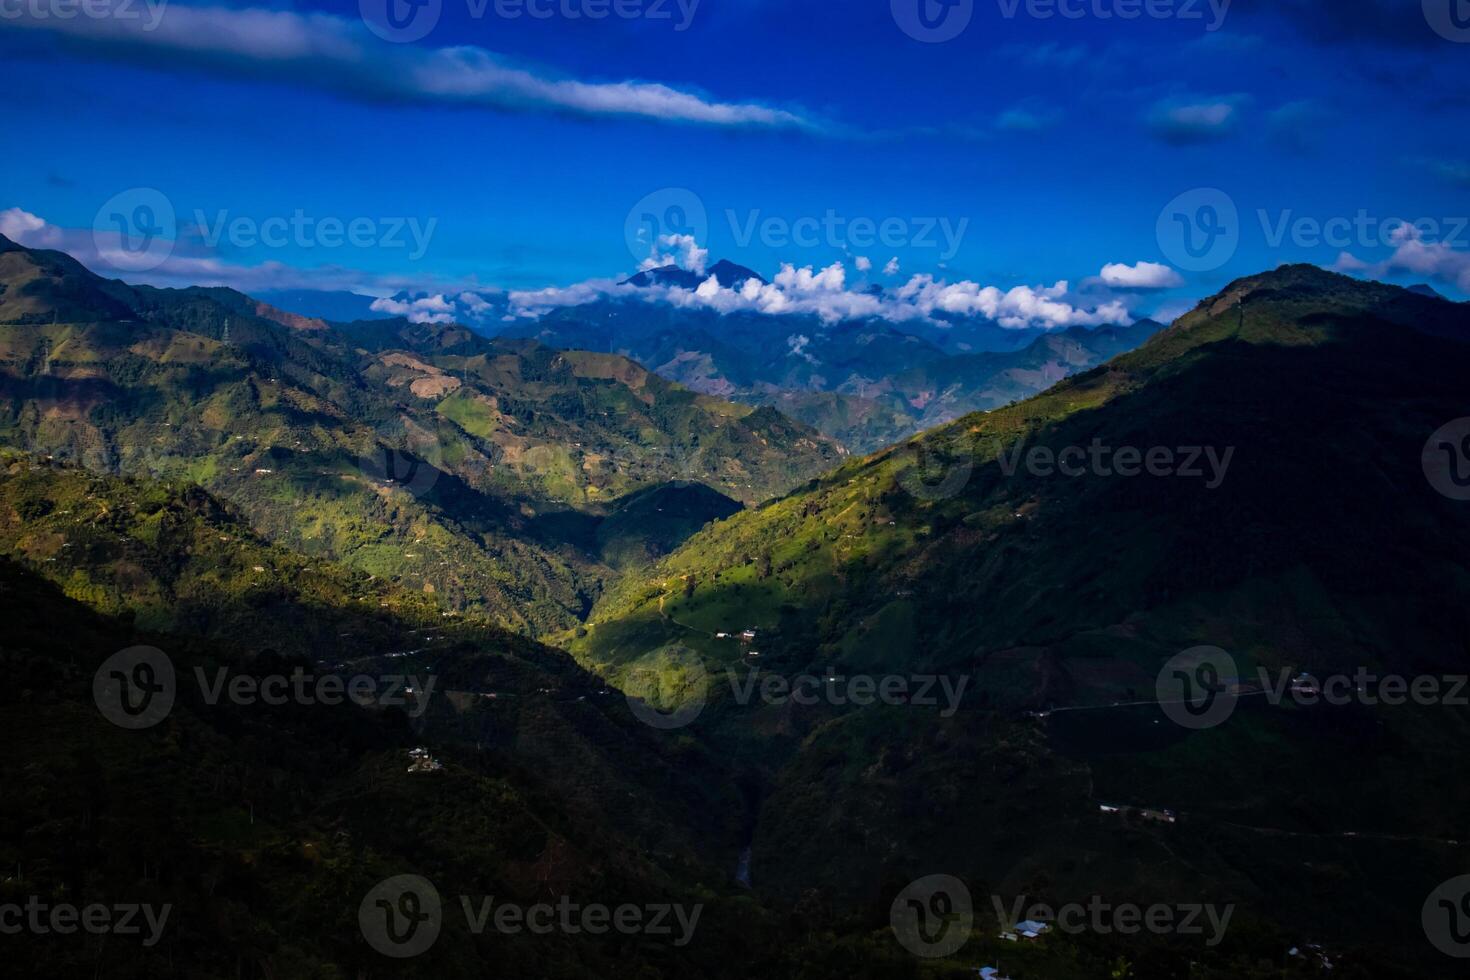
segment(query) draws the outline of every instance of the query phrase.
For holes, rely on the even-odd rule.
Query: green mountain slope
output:
[[[101,280],[61,253],[20,249],[6,242],[0,265],[0,439],[100,470],[198,482],[233,503],[266,536],[305,552],[336,557],[359,570],[446,597],[453,607],[486,611],[507,625],[533,633],[565,628],[580,619],[610,573],[602,558],[561,533],[615,514],[620,497],[673,480],[701,481],[745,503],[764,500],[838,461],[839,450],[812,430],[777,414],[688,392],[617,356],[554,351],[527,342],[490,342],[460,327],[376,321],[341,328],[279,312],[227,289],[160,290]]]
[[[1304,708],[1246,704],[1222,727],[1193,733],[1170,723],[1157,706],[1112,707],[1153,698],[1161,668],[1178,652],[1204,644],[1226,648],[1245,677],[1257,670],[1455,676],[1470,667],[1470,512],[1427,482],[1420,457],[1432,432],[1467,413],[1470,320],[1461,306],[1296,265],[1234,283],[1138,349],[1013,406],[968,417],[888,452],[851,462],[794,495],[706,528],[642,579],[630,578],[602,600],[573,651],[614,680],[669,643],[697,653],[710,666],[741,663],[742,648],[709,635],[732,626],[759,628],[760,669],[789,676],[938,673],[974,692],[950,719],[909,705],[779,711],[720,698],[700,721],[733,752],[769,759],[752,874],[778,894],[824,873],[832,890],[861,902],[876,877],[902,880],[940,867],[1006,894],[1224,900],[1320,936],[1396,949],[1408,962],[1424,955],[1418,907],[1437,882],[1470,866],[1459,840],[1470,797],[1450,776],[1470,725],[1464,706]],[[1032,451],[1092,450],[1119,450],[1169,449],[1176,469],[1192,454],[1200,474],[1120,476],[1084,466],[1076,477],[1024,461]],[[1189,828],[1125,824],[1098,811],[1100,803],[1174,808]]]

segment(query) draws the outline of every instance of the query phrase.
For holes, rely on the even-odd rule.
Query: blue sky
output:
[[[381,16],[384,2],[213,6],[191,0],[151,9],[141,0],[63,18],[71,0],[0,0],[0,80],[7,92],[7,153],[0,155],[0,213],[24,241],[85,248],[105,204],[119,199],[132,215],[136,188],[156,190],[176,215],[167,262],[112,273],[149,282],[215,281],[257,290],[279,286],[392,290],[562,286],[634,272],[656,243],[628,241],[630,213],[645,199],[671,232],[694,231],[711,258],[728,257],[772,277],[784,262],[820,270],[842,261],[848,289],[870,281],[896,288],[916,275],[1006,289],[1066,282],[1074,307],[1118,300],[1136,313],[1171,312],[1234,277],[1301,260],[1404,282],[1427,281],[1458,299],[1470,291],[1470,2],[1447,0],[1436,31],[1434,1],[1151,0],[1091,0],[848,0],[526,0],[547,17],[531,17],[518,0],[427,0],[440,8],[396,8],[420,39],[393,44]],[[306,231],[260,240],[266,221],[359,222],[357,244]],[[1223,244],[1204,257],[1181,251],[1186,229],[1200,245],[1218,227]],[[919,4],[942,35],[963,26],[951,40],[920,41]],[[244,229],[215,236],[221,216]],[[1421,222],[1417,232],[1394,227],[1392,218]]]

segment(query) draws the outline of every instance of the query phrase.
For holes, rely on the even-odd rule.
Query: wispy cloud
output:
[[[1148,126],[1157,138],[1174,145],[1187,145],[1220,139],[1232,134],[1238,125],[1243,105],[1247,100],[1242,94],[1207,98],[1169,98],[1154,104],[1147,116]]]
[[[116,56],[156,65],[170,62],[213,73],[293,82],[361,101],[410,101],[573,113],[591,116],[620,116],[689,124],[819,131],[823,126],[801,113],[751,102],[726,102],[652,81],[588,82],[514,64],[508,58],[477,46],[433,48],[382,43],[360,21],[325,14],[171,3],[152,26],[147,18],[47,16],[33,5],[23,5],[1,23],[14,28],[47,32]]]
[[[0,211],[0,235],[29,248],[64,250],[98,275],[161,287],[222,286],[253,294],[267,291],[300,289],[357,292],[376,296],[428,289],[451,294],[472,290],[488,294],[498,291],[473,281],[443,280],[433,276],[372,273],[332,263],[303,269],[273,260],[250,265],[228,261],[196,242],[184,239],[172,243],[168,253],[147,271],[134,271],[127,263],[114,260],[122,252],[117,232],[59,227],[17,206]]]
[[[995,121],[995,128],[1004,131],[1018,133],[1038,133],[1052,128],[1062,121],[1063,115],[1061,111],[1032,100],[1007,109],[998,115]]]
[[[1373,263],[1362,260],[1348,252],[1342,252],[1334,266],[1337,271],[1377,278],[1407,274],[1454,286],[1463,293],[1470,294],[1470,252],[1455,249],[1445,242],[1425,242],[1419,231],[1412,226],[1404,225],[1393,234],[1394,252],[1384,261]]]

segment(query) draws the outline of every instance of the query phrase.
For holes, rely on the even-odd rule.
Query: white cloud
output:
[[[899,274],[900,270],[900,265],[898,257],[894,256],[884,267],[883,272],[885,275],[892,276]]]
[[[858,271],[863,272],[867,272],[871,270],[872,266],[872,262],[867,256],[858,256],[855,260],[855,265]]]
[[[13,207],[0,212],[0,234],[19,244],[24,244],[48,227],[47,223],[37,216],[17,207]]]
[[[642,288],[620,286],[611,280],[595,280],[568,287],[510,293],[510,307],[517,317],[536,317],[555,308],[578,305],[606,298],[624,298],[724,313],[744,312],[771,315],[808,315],[826,322],[876,317],[896,322],[918,319],[940,320],[943,316],[986,317],[1009,329],[1037,328],[1057,329],[1078,325],[1093,326],[1134,321],[1124,303],[1114,298],[1089,306],[1073,295],[1066,280],[1050,286],[1020,286],[1005,290],[968,281],[951,283],[926,275],[915,275],[904,285],[881,296],[847,289],[845,266],[840,261],[824,268],[784,264],[770,284],[751,279],[734,288],[722,287],[713,275],[692,290],[666,286]],[[794,334],[790,342],[792,355],[806,356],[803,334]]]
[[[373,302],[369,308],[373,311],[406,318],[412,323],[451,323],[456,319],[456,307],[442,294],[434,294],[401,300],[396,298],[381,298]]]
[[[700,247],[693,235],[662,235],[648,256],[640,265],[640,272],[674,265],[699,275],[704,272],[708,258],[708,250]],[[661,249],[672,249],[672,252],[661,252]]]
[[[1103,267],[1098,278],[1103,285],[1117,289],[1133,289],[1146,290],[1171,288],[1182,285],[1185,280],[1172,268],[1163,264],[1141,261],[1132,266],[1122,263],[1110,263]]]
[[[481,315],[491,310],[491,304],[478,294],[473,292],[465,291],[458,296],[458,301],[466,307],[472,314]]]
[[[817,123],[797,113],[758,104],[722,102],[653,82],[627,81],[592,83],[535,72],[512,64],[496,53],[472,45],[436,48],[380,43],[361,21],[325,14],[243,7],[170,5],[163,17],[56,17],[35,4],[18,6],[7,25],[68,36],[129,60],[172,61],[215,73],[246,77],[264,72],[274,79],[316,88],[359,101],[404,101],[479,105],[518,110],[532,108],[592,115],[616,115],[727,127],[820,129]]]
[[[1334,266],[1337,271],[1362,274],[1374,278],[1381,278],[1391,275],[1409,274],[1452,285],[1464,293],[1470,293],[1470,252],[1456,250],[1444,242],[1424,242],[1419,230],[1408,224],[1395,229],[1391,237],[1396,250],[1385,260],[1378,263],[1366,262],[1347,252],[1341,254]]]

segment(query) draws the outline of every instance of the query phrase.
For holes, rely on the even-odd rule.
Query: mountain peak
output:
[[[751,279],[756,279],[764,286],[768,280],[753,271],[723,258],[703,273],[687,270],[677,265],[669,265],[643,271],[623,281],[622,285],[631,285],[642,288],[658,285],[693,290],[713,276],[722,288],[738,288]]]

